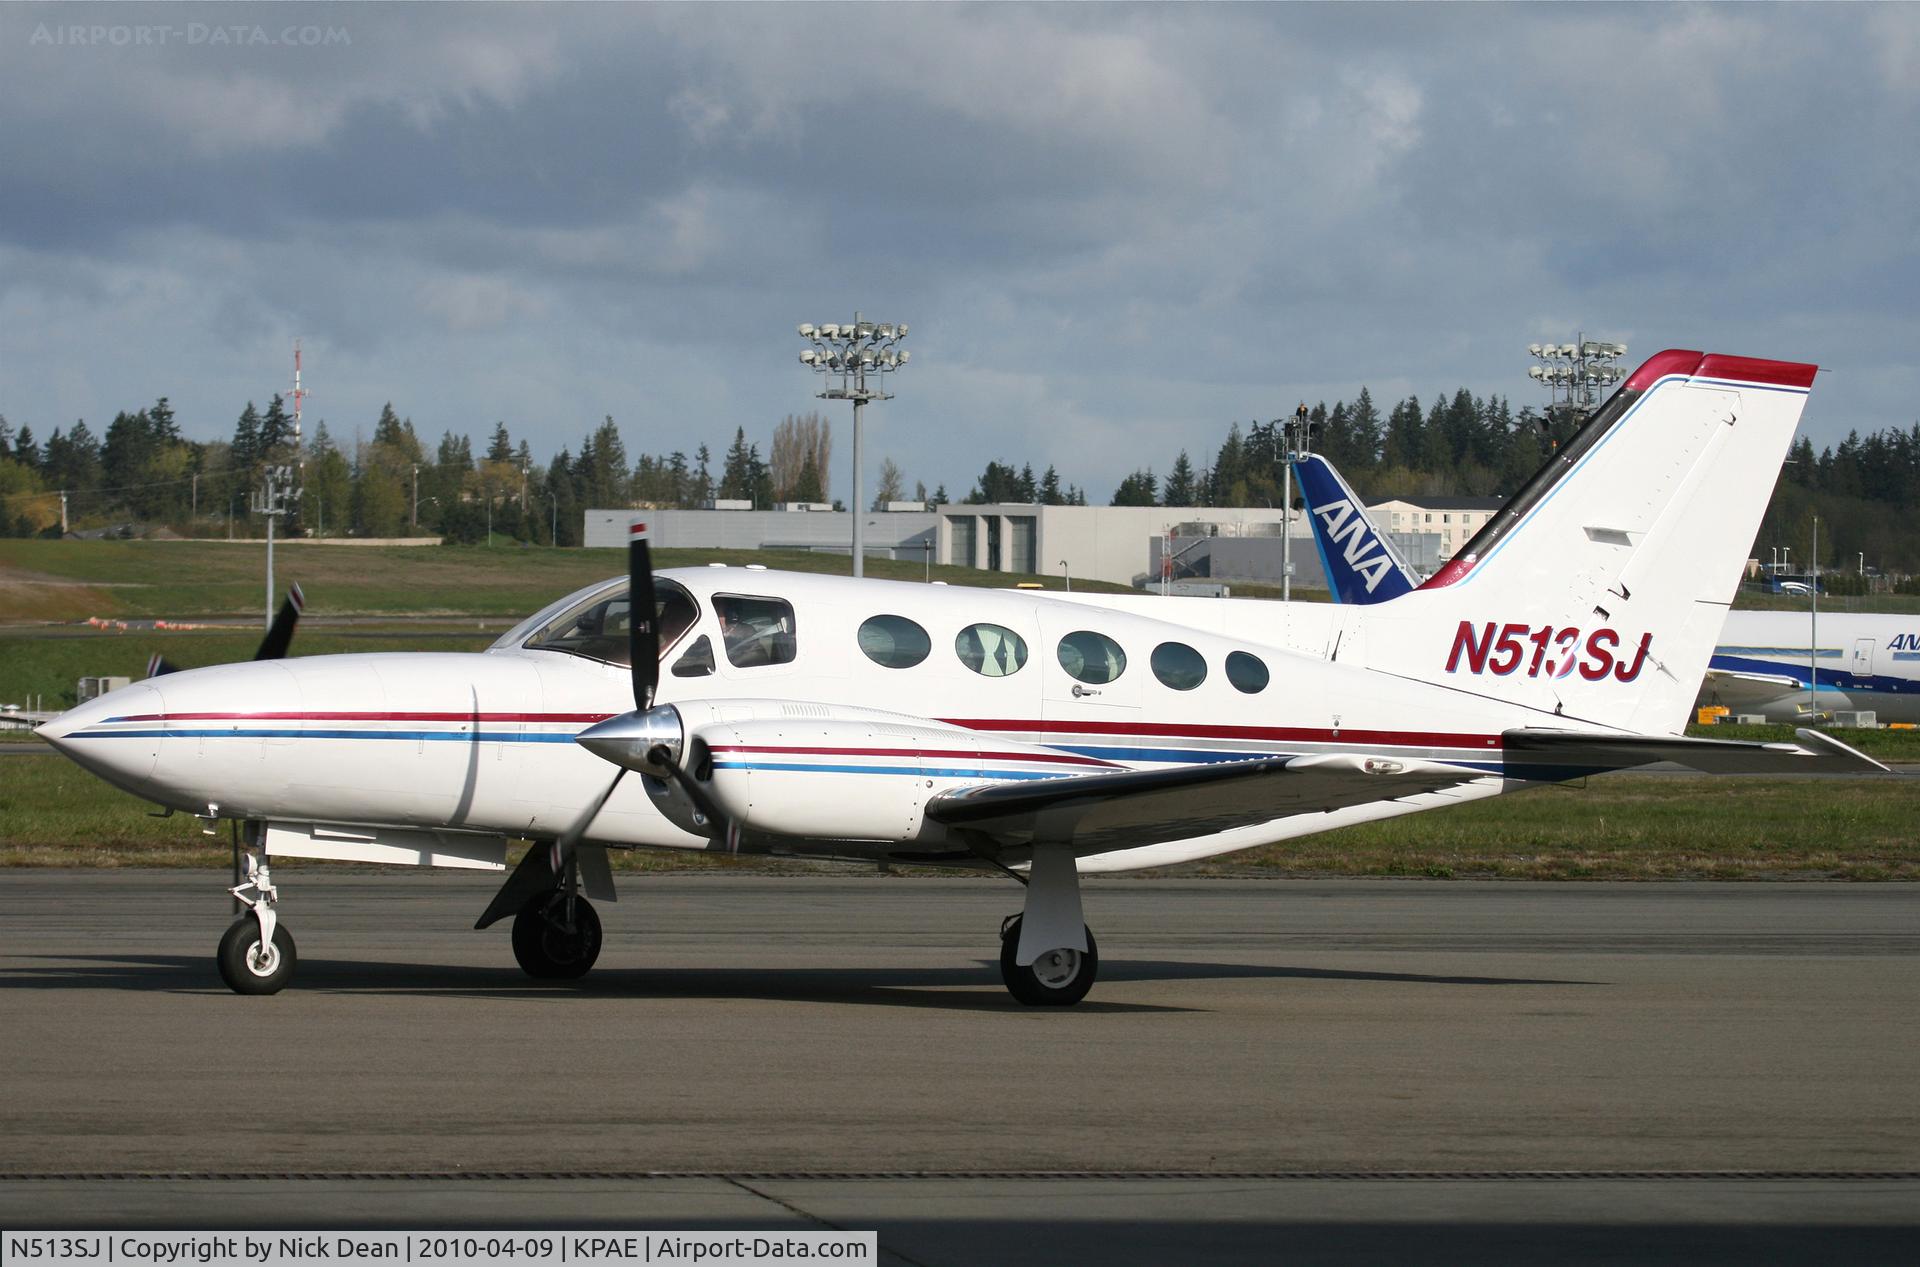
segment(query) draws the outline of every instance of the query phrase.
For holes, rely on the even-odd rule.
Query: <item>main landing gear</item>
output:
[[[1009,917],[1002,926],[1000,964],[1003,981],[1012,997],[1026,1006],[1071,1006],[1086,996],[1096,979],[1098,966],[1097,942],[1082,918],[1076,860],[1070,848],[1062,845],[1037,845],[1027,878],[1025,907],[1021,915]]]
[[[234,992],[245,995],[275,994],[291,980],[297,959],[293,938],[274,910],[277,895],[262,848],[248,848],[245,853],[245,878],[228,890],[244,909],[222,937],[217,952],[217,964],[223,980]]]
[[[517,961],[526,974],[537,979],[568,980],[581,978],[591,969],[602,947],[601,921],[588,900],[566,887],[535,895],[517,912],[512,929],[512,946]]]

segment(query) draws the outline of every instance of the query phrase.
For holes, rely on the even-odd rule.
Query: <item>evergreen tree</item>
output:
[[[1236,421],[1230,427],[1228,435],[1215,460],[1210,487],[1210,504],[1217,506],[1237,506],[1246,504],[1247,493],[1246,446],[1239,426]]]
[[[249,401],[237,420],[235,430],[229,447],[230,461],[236,480],[242,485],[250,484],[253,468],[261,461],[261,433],[260,416],[253,403]]]
[[[42,454],[39,446],[35,441],[30,426],[23,424],[16,433],[13,452],[15,460],[29,469],[38,469],[42,464]]]
[[[757,454],[745,441],[743,426],[736,429],[736,436],[725,457],[717,497],[723,500],[750,500],[754,497],[755,467],[758,461]]]
[[[938,484],[930,501],[932,505],[943,505],[949,503],[949,496],[943,482]]]
[[[1023,465],[1017,485],[1018,501],[1025,504],[1035,504],[1039,501],[1035,477],[1030,463]]]
[[[1060,478],[1055,467],[1051,463],[1041,478],[1038,497],[1043,505],[1061,505],[1065,503]]]
[[[282,396],[276,393],[271,398],[268,408],[259,425],[258,456],[262,462],[289,462],[292,456],[293,432],[291,416],[286,410]]]
[[[1158,481],[1150,469],[1135,471],[1123,479],[1109,503],[1114,506],[1153,506],[1158,504]]]
[[[175,415],[167,396],[162,396],[146,411],[150,420],[153,434],[157,442],[164,444],[179,443],[182,439],[177,424]]]
[[[1166,479],[1164,489],[1164,504],[1170,507],[1189,507],[1195,505],[1195,475],[1187,452],[1183,449],[1179,454]]]
[[[497,421],[486,456],[487,461],[502,462],[510,462],[515,458],[508,430],[503,421]]]
[[[695,452],[695,465],[691,478],[687,498],[694,506],[703,506],[708,501],[714,499],[714,485],[711,473],[711,455],[707,445],[703,442]]]

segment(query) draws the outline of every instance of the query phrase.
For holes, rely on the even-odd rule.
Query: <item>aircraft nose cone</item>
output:
[[[651,760],[650,755],[656,747],[666,747],[670,761],[678,763],[683,739],[682,720],[677,710],[668,704],[642,711],[626,713],[596,724],[578,733],[574,741],[603,759],[630,770],[657,776],[665,776],[668,771]]]
[[[163,739],[165,704],[159,689],[144,683],[123,687],[67,711],[38,728],[39,735],[83,768],[129,791],[142,794],[155,769]]]

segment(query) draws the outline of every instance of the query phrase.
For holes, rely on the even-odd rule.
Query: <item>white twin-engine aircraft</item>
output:
[[[1085,996],[1097,971],[1096,943],[1082,916],[1080,873],[1163,866],[1597,772],[1673,760],[1703,771],[1882,768],[1839,743],[1806,730],[1793,745],[1684,739],[1683,728],[1814,374],[1815,366],[1669,350],[1645,363],[1502,513],[1487,538],[1427,587],[1377,607],[966,589],[719,567],[651,572],[643,525],[635,525],[628,575],[572,594],[526,620],[482,654],[361,654],[279,659],[164,673],[63,714],[40,732],[74,761],[143,798],[214,821],[238,820],[245,873],[232,892],[247,905],[221,942],[218,964],[236,992],[272,993],[291,977],[295,945],[276,913],[269,859],[290,856],[503,869],[509,837],[536,840],[477,924],[512,916],[515,957],[533,977],[578,978],[596,961],[602,932],[589,898],[613,900],[607,849],[640,847],[988,869],[1025,883],[1024,909],[1000,928],[1002,978],[1021,1003],[1067,1005]]]

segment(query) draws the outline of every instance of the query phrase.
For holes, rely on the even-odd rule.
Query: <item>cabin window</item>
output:
[[[1204,657],[1192,647],[1176,642],[1166,642],[1156,647],[1150,658],[1150,666],[1155,677],[1164,685],[1174,690],[1185,691],[1195,689],[1205,680],[1208,670]]]
[[[1118,644],[1104,635],[1083,629],[1067,635],[1058,643],[1057,654],[1059,662],[1069,675],[1082,682],[1098,685],[1114,681],[1125,671],[1126,656]]]
[[[957,657],[972,671],[990,677],[1003,677],[1017,672],[1027,662],[1028,650],[1023,639],[1014,631],[998,625],[982,623],[968,626],[955,636],[955,650]]]
[[[862,622],[857,633],[858,645],[867,658],[884,667],[895,669],[911,668],[923,662],[931,652],[931,641],[925,629],[913,621],[897,615],[877,615]]]
[[[711,600],[720,623],[727,659],[736,668],[762,667],[790,663],[796,657],[795,622],[792,606],[784,600],[767,597],[716,594]]]
[[[716,667],[711,642],[707,635],[701,635],[674,664],[670,670],[673,676],[683,678],[699,677],[711,674]]]
[[[562,613],[522,645],[528,648],[559,651],[613,664],[629,665],[629,591],[623,587]],[[659,646],[664,653],[693,625],[699,612],[689,592],[671,581],[657,581],[654,595]]]
[[[1264,662],[1257,657],[1248,653],[1236,651],[1228,655],[1225,662],[1225,672],[1230,683],[1239,691],[1249,694],[1256,694],[1265,689],[1269,682],[1269,671]]]

